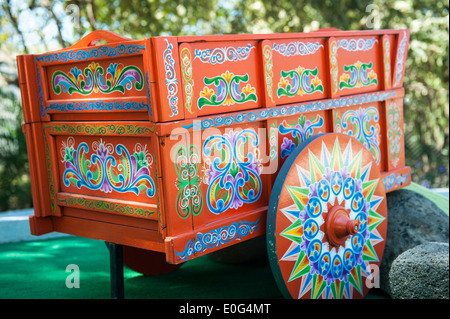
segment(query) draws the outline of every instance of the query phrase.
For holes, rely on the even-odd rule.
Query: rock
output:
[[[449,242],[449,217],[430,200],[418,193],[410,190],[401,189],[394,192],[387,194],[388,216],[388,223],[387,234],[384,253],[380,269],[380,288],[390,295],[389,273],[392,262],[402,253],[416,246],[426,242]]]
[[[397,257],[392,264],[389,275],[391,297],[395,299],[449,299],[449,243],[424,243],[406,251]]]

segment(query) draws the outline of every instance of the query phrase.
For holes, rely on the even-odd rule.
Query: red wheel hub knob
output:
[[[326,221],[325,228],[325,232],[329,243],[334,246],[338,246],[343,245],[349,236],[357,234],[359,227],[359,222],[354,220],[350,219],[348,211],[344,207],[340,206],[334,206],[328,214]]]

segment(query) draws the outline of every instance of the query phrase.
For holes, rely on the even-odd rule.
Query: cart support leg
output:
[[[108,248],[110,253],[110,262],[111,296],[112,299],[124,299],[124,283],[123,260],[123,249],[122,245],[117,244],[113,243],[107,243]]]

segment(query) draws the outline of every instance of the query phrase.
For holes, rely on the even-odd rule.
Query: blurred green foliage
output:
[[[28,160],[26,146],[25,136],[22,131],[22,125],[23,119],[21,105],[16,93],[8,88],[0,87],[0,104],[2,108],[0,115],[0,211],[12,209],[18,209],[32,207],[31,186],[28,170]]]
[[[18,1],[4,0],[0,6],[0,65],[6,63],[4,57],[23,53],[38,53],[65,47],[77,41],[88,32],[97,29],[107,29],[135,39],[161,35],[191,35],[241,33],[308,32],[327,27],[349,30],[409,28],[411,35],[404,82],[405,92],[404,111],[407,165],[412,167],[413,181],[429,187],[448,187],[449,123],[449,1],[413,0],[392,1],[384,0],[363,1],[351,0],[333,1],[301,0],[188,0],[180,1],[158,0],[72,0],[62,1],[36,0]],[[31,203],[28,184],[25,143],[20,127],[21,115],[19,98],[8,90],[0,90],[1,129],[0,138],[0,210],[20,207]],[[0,84],[16,85],[18,80],[0,69]]]

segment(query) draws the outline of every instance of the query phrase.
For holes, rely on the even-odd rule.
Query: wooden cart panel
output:
[[[384,123],[381,110],[381,103],[367,103],[366,105],[356,106],[333,110],[333,132],[341,133],[355,137],[358,140],[371,152],[380,171],[384,171],[384,162],[385,156],[384,147],[384,142],[385,136],[383,131]]]
[[[384,103],[385,107],[386,132],[385,133],[387,142],[386,149],[387,165],[385,169],[387,171],[394,170],[405,166],[405,155],[404,151],[405,147],[404,143],[403,112],[403,99],[391,99],[393,100],[388,100]]]
[[[262,106],[262,92],[260,80],[260,70],[258,63],[258,43],[254,41],[237,41],[225,42],[204,42],[188,44],[181,44],[179,50],[183,83],[184,106],[186,111],[186,118],[257,108]]]
[[[156,114],[154,118],[155,122],[167,122],[182,119],[185,117],[184,111],[181,84],[180,62],[177,37],[159,37],[151,39],[154,49],[155,76],[158,80],[156,83],[157,101],[153,106]]]
[[[34,121],[47,121],[51,119],[56,120],[66,120],[69,113],[71,119],[86,120],[112,118],[124,118],[114,113],[135,113],[134,119],[153,119],[151,92],[154,88],[150,81],[153,80],[153,72],[151,64],[151,44],[147,41],[130,41],[119,44],[110,44],[97,47],[75,48],[71,50],[62,51],[40,55],[35,57],[36,78],[38,94],[39,109],[32,112]],[[133,114],[127,116],[133,119]]]
[[[326,133],[330,131],[330,123],[328,114],[324,111],[319,111],[317,112],[310,112],[303,114],[288,116],[277,119],[271,119],[267,121],[267,125],[269,132],[270,154],[271,159],[276,165],[274,168],[276,173],[292,151],[303,142],[310,137],[317,134]],[[274,174],[272,179],[275,180],[277,174]]]
[[[198,175],[201,180],[200,190],[204,197],[204,208],[202,212],[194,217],[194,228],[199,228],[214,221],[227,218],[268,205],[268,199],[265,195],[270,187],[269,176],[264,171],[264,167],[269,161],[266,151],[265,137],[266,133],[263,122],[258,122],[245,125],[234,126],[218,129],[205,130],[202,135],[206,137],[203,141],[201,147],[201,170]]]
[[[333,96],[345,95],[376,91],[381,88],[382,77],[381,68],[382,62],[380,58],[380,38],[376,36],[372,36],[362,37],[333,37],[328,40],[330,59],[330,69],[332,93]]]
[[[47,165],[48,179],[51,186],[50,200],[52,204],[52,214],[62,216],[61,207],[72,207],[106,213],[121,214],[132,217],[147,218],[157,220],[157,205],[156,194],[157,190],[155,165],[154,140],[150,126],[144,122],[140,122],[99,123],[95,123],[55,122],[50,124],[45,124],[43,130],[45,138],[44,144],[47,151]]]
[[[267,88],[269,104],[270,106],[270,101],[277,105],[292,103],[309,100],[314,100],[326,98],[327,94],[326,86],[327,80],[327,74],[325,64],[325,38],[306,38],[308,39],[296,38],[298,39],[263,41],[262,46],[263,59],[267,61],[270,54],[272,57],[272,71],[269,66],[265,70],[271,73],[266,74],[266,84],[271,82],[271,86]]]

